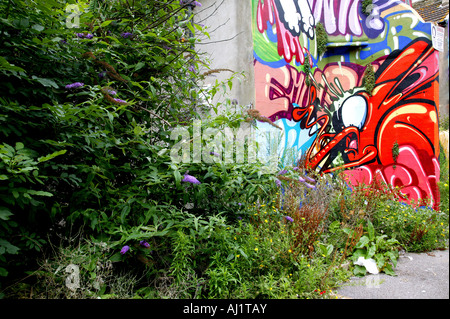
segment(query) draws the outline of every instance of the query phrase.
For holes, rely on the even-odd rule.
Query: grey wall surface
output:
[[[202,43],[197,45],[198,50],[204,52],[206,57],[210,60],[210,69],[228,69],[238,72],[244,72],[245,77],[241,77],[241,81],[234,80],[232,89],[227,96],[232,100],[236,100],[239,105],[244,106],[254,102],[255,91],[254,86],[253,53],[253,47],[251,27],[251,2],[239,0],[202,0],[202,6],[194,9],[196,14],[194,22],[205,25],[211,38],[202,38]],[[206,84],[213,84],[217,80],[222,81],[228,79],[232,73],[225,71],[206,76],[205,81]],[[214,101],[223,101],[225,97],[220,95]]]
[[[440,116],[449,116],[449,51],[448,53],[449,46],[448,37],[449,33],[448,24],[448,20],[445,29],[445,35],[444,52],[439,52],[439,65],[440,69],[439,80],[439,92]]]

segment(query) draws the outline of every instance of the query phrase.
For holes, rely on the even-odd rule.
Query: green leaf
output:
[[[374,227],[371,221],[369,219],[368,222],[368,232],[370,241],[373,241],[375,238],[375,232]]]
[[[16,150],[20,150],[24,148],[24,144],[20,142],[17,142],[15,148]]]
[[[119,251],[118,253],[116,253],[112,256],[111,257],[109,260],[112,262],[118,262],[122,260],[122,255]]]
[[[41,196],[51,197],[54,195],[51,193],[43,191],[28,190],[25,192],[32,195]]]
[[[354,253],[352,254],[352,258],[355,262],[359,257],[365,257],[366,255],[366,250],[364,249],[356,249]]]
[[[244,258],[248,259],[247,253],[246,255],[242,249],[238,249],[240,253],[241,253]]]
[[[391,264],[387,264],[384,268],[383,271],[388,275],[393,276],[397,276],[397,275],[394,271]]]
[[[4,57],[0,56],[0,70],[5,69],[10,71],[25,72],[25,70],[19,67],[15,66],[14,65],[9,63]]]
[[[2,239],[0,239],[0,248],[1,248],[5,249],[7,253],[12,254],[17,254],[20,249],[17,247],[11,244],[7,241]]]
[[[54,157],[65,154],[68,151],[66,150],[60,150],[62,151],[58,151],[43,157],[38,158],[38,161],[41,162],[47,161],[54,158]]]
[[[176,185],[179,186],[182,179],[180,172],[178,170],[174,170],[173,172],[174,178],[175,176]]]
[[[330,256],[333,251],[334,247],[332,244],[329,244],[327,247],[326,252],[326,256]]]
[[[193,33],[195,33],[195,30],[192,24],[190,23],[189,23],[186,25],[189,30]]]
[[[229,255],[226,260],[227,262],[231,261],[234,257],[235,256],[233,253]]]
[[[377,236],[376,241],[377,246],[380,247],[385,238],[389,237],[386,235],[380,235],[382,236]]]
[[[386,262],[386,258],[385,257],[383,254],[378,254],[374,256],[375,260],[376,260],[377,266],[380,269],[382,269],[384,266]]]
[[[36,24],[32,26],[32,29],[36,30],[36,31],[40,32],[44,30],[44,27],[42,25]]]
[[[355,266],[355,267],[353,271],[353,272],[355,276],[359,276],[360,277],[365,275],[366,273],[366,268],[364,266],[356,265]]]
[[[137,63],[134,69],[134,71],[137,71],[141,69],[145,66],[145,63],[144,62],[140,62],[138,63]]]
[[[384,254],[387,256],[388,256],[393,264],[394,267],[398,266],[397,265],[398,258],[397,254],[392,251],[389,251]]]
[[[335,221],[331,223],[329,227],[329,232],[334,233],[338,230],[340,229],[340,225],[341,225],[340,221]]]
[[[373,242],[372,245],[370,245],[367,252],[366,259],[368,259],[375,255],[377,248],[375,244]]]
[[[128,206],[124,206],[121,213],[121,221],[123,225],[125,223],[125,219],[127,215],[128,215],[131,210],[131,207],[127,205]]]
[[[41,84],[46,87],[52,87],[56,89],[60,88],[59,87],[56,83],[56,82],[50,79],[43,78],[39,78],[39,77],[33,75],[32,78],[33,79],[37,81]]]
[[[369,238],[366,236],[362,236],[357,244],[356,244],[355,248],[361,248],[366,247],[369,242]]]
[[[13,215],[10,211],[10,210],[4,207],[0,207],[0,219],[4,220],[6,220],[4,221],[9,220],[9,216]]]
[[[330,256],[334,248],[335,247],[331,244],[328,245],[320,244],[320,247],[319,245],[322,254],[327,257]]]
[[[0,276],[6,277],[8,275],[8,271],[4,268],[0,267]]]
[[[107,26],[113,22],[115,20],[106,20],[108,21],[104,21],[101,25],[102,28]]]

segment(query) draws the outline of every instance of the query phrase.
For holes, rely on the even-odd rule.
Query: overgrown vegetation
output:
[[[324,54],[327,49],[328,37],[328,35],[322,23],[318,22],[316,25],[316,33],[317,49],[317,53],[319,57],[323,54]]]
[[[361,12],[366,15],[369,16],[371,14],[374,4],[373,5],[373,0],[363,0],[361,3]]]
[[[375,86],[375,73],[371,64],[368,64],[365,71],[363,81],[364,87],[365,87],[368,94],[372,96],[372,92]]]
[[[350,191],[338,174],[318,176],[299,165],[270,172],[259,163],[173,163],[169,151],[176,142],[169,137],[176,126],[187,128],[191,138],[195,133],[192,121],[201,119],[201,130],[237,128],[248,118],[247,113],[214,113],[218,106],[209,104],[210,99],[232,85],[232,80],[204,89],[201,82],[209,71],[200,74],[200,66],[207,67],[208,63],[194,46],[199,34],[208,37],[207,30],[191,21],[198,3],[190,1],[136,1],[129,7],[130,1],[59,2],[54,0],[9,0],[0,2],[0,297],[8,298],[330,298],[334,287],[354,274],[363,276],[367,270],[352,263],[360,257],[374,258],[380,270],[390,274],[394,272],[399,247],[409,251],[424,251],[448,247],[448,163],[441,155],[441,211],[417,208],[398,203],[398,190],[379,184],[369,185]],[[66,4],[78,4],[80,23],[78,28],[68,28]]]

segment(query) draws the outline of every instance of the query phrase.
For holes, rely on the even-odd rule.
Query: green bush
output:
[[[417,208],[395,201],[387,201],[378,203],[378,212],[374,216],[373,222],[378,232],[381,232],[397,239],[405,250],[413,252],[420,252],[443,248],[447,247],[448,235],[448,213],[433,210],[429,208]]]
[[[68,1],[80,8],[80,27],[70,28],[66,23],[66,4],[58,1],[10,1],[1,2],[0,37],[0,97],[0,217],[4,222],[0,227],[0,275],[5,276],[12,267],[34,261],[37,254],[30,254],[31,249],[40,254],[53,236],[49,229],[63,219],[75,229],[87,224],[86,235],[100,236],[118,246],[153,236],[165,236],[169,223],[160,214],[167,206],[180,210],[193,203],[195,215],[232,214],[238,203],[230,198],[259,196],[268,190],[258,182],[262,178],[270,181],[271,176],[260,176],[257,167],[243,164],[237,167],[220,163],[215,165],[197,164],[172,164],[168,151],[175,142],[170,139],[170,133],[177,126],[189,124],[193,119],[200,118],[200,111],[210,106],[200,93],[210,98],[220,93],[220,82],[209,91],[202,89],[199,65],[205,63],[193,46],[196,41],[193,34],[203,32],[200,26],[192,23],[188,6],[175,1],[138,1],[131,12],[126,3],[118,1],[80,3]],[[220,118],[210,119],[203,127],[237,126],[244,118],[239,113],[227,118],[225,114]],[[201,186],[181,182],[182,175],[188,172],[202,180]]]

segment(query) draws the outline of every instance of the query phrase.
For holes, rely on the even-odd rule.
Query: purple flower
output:
[[[186,4],[188,5],[192,5],[201,7],[203,5],[197,1],[187,0],[180,0],[180,5]]]
[[[128,38],[133,36],[133,34],[129,32],[125,32],[121,33],[121,36],[124,38]]]
[[[299,181],[302,182],[306,182],[306,180],[304,178],[300,177],[299,176]]]
[[[100,72],[98,75],[98,77],[102,78],[105,77],[106,73],[106,71],[102,71],[104,72]]]
[[[242,203],[239,202],[238,205],[241,206],[242,206]]]
[[[77,37],[82,38],[92,39],[93,37],[93,35],[89,33],[85,34],[86,33],[76,33]]]
[[[84,86],[84,83],[78,82],[74,82],[76,83],[69,84],[64,87],[67,89],[71,89],[78,88]]]
[[[150,248],[150,244],[148,242],[144,241],[140,241],[140,245],[147,248]]]
[[[184,174],[184,178],[183,178],[182,182],[186,182],[194,184],[201,184],[196,178],[190,175],[186,174]]]
[[[128,245],[124,245],[126,246],[123,246],[120,252],[123,256],[126,252],[128,252],[130,248]]]
[[[310,177],[306,176],[305,175],[305,179],[311,182],[315,182],[315,180]]]
[[[188,70],[194,73],[195,71],[195,67],[191,65],[191,66],[188,67]]]
[[[293,218],[292,218],[289,216],[285,216],[285,219],[290,222],[293,222],[294,221]]]
[[[289,171],[285,170],[281,170],[278,174],[279,175],[283,175],[287,173]]]
[[[242,220],[243,218],[240,216],[238,216],[238,220]]]
[[[299,170],[299,167],[294,167],[293,170],[295,171]]]
[[[280,180],[278,179],[277,178],[275,182],[278,187],[280,187],[282,184]]]
[[[117,92],[111,89],[108,89],[107,92],[108,94],[113,95],[117,95]]]
[[[127,104],[127,102],[118,98],[113,98],[114,101],[120,104]]]
[[[211,151],[210,154],[210,155],[214,155],[215,156],[220,157],[220,154],[219,154],[215,152]]]
[[[305,182],[304,184],[309,188],[312,189],[316,189],[316,186],[310,184]]]

